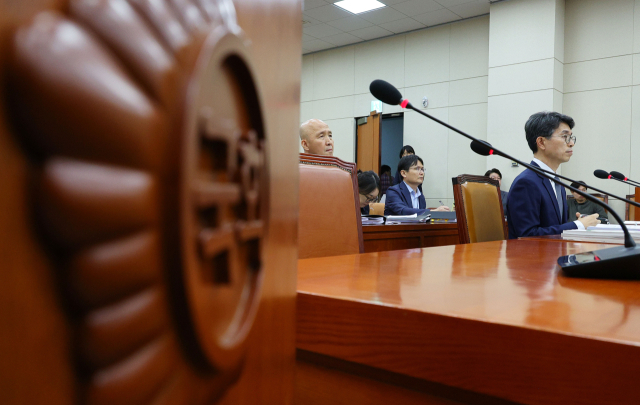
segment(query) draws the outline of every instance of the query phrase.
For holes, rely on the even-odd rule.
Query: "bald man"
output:
[[[310,119],[302,124],[300,127],[300,134],[301,144],[305,153],[329,156],[333,156],[334,144],[331,131],[327,124],[318,119]]]

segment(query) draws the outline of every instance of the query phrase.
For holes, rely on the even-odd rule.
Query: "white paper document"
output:
[[[363,217],[365,216],[361,217],[363,226],[364,225],[383,224],[384,222],[384,217]]]
[[[407,223],[427,223],[430,219],[431,215],[425,213],[420,215],[414,214],[410,215],[396,216],[392,215],[386,216],[386,224]]]
[[[624,234],[620,225],[608,224],[600,224],[595,226],[589,227],[585,230],[565,230],[562,234],[562,238],[567,240],[592,242],[624,244]],[[640,223],[630,221],[625,223],[632,237],[636,242],[640,242]]]

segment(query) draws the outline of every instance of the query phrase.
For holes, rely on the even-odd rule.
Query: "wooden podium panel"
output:
[[[640,374],[640,290],[638,281],[571,279],[558,274],[557,256],[612,246],[588,243],[554,243],[530,240],[503,241],[300,260],[298,269],[297,344],[301,374],[307,378],[315,378],[314,382],[302,380],[297,384],[296,397],[301,403],[313,403],[313,394],[344,404],[330,394],[339,390],[322,385],[332,383],[333,375],[343,375],[341,381],[370,395],[372,404],[379,404],[377,390],[391,390],[413,400],[420,393],[426,403],[447,403],[453,401],[467,403],[590,404],[635,403],[639,397],[634,384]]]
[[[298,133],[302,5],[300,0],[267,1],[237,0],[34,0],[0,2],[0,229],[0,405],[137,404],[175,405],[244,404],[285,404],[292,403],[295,347],[296,218],[298,177],[298,146],[292,140]]]

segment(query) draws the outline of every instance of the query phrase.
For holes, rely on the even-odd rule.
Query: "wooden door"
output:
[[[300,87],[301,1],[257,2],[250,0],[34,0],[0,2],[0,173],[0,360],[0,403],[4,405],[41,404],[291,404],[295,350],[296,220],[289,213],[296,210],[298,155],[297,145],[286,141],[297,133],[299,105],[294,89]]]
[[[632,206],[634,205],[629,205],[629,209],[634,210],[633,220],[635,221],[639,220],[636,218],[640,218],[640,208],[636,207]],[[635,201],[640,201],[640,187],[636,187],[635,190],[635,194],[636,196]]]
[[[372,111],[369,116],[364,119],[359,119],[357,123],[357,156],[356,163],[359,170],[365,171],[372,170],[379,174],[380,164],[380,145],[381,123],[381,114]]]

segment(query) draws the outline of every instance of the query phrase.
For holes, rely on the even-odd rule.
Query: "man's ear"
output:
[[[301,141],[301,145],[304,151],[309,151],[309,149],[308,144],[306,139],[302,139]]]
[[[536,143],[538,148],[538,150],[545,150],[546,148],[545,144],[544,146],[544,140],[547,139],[541,136],[536,139]]]
[[[407,172],[405,170],[401,170],[400,173],[402,178],[405,178],[407,176]]]

